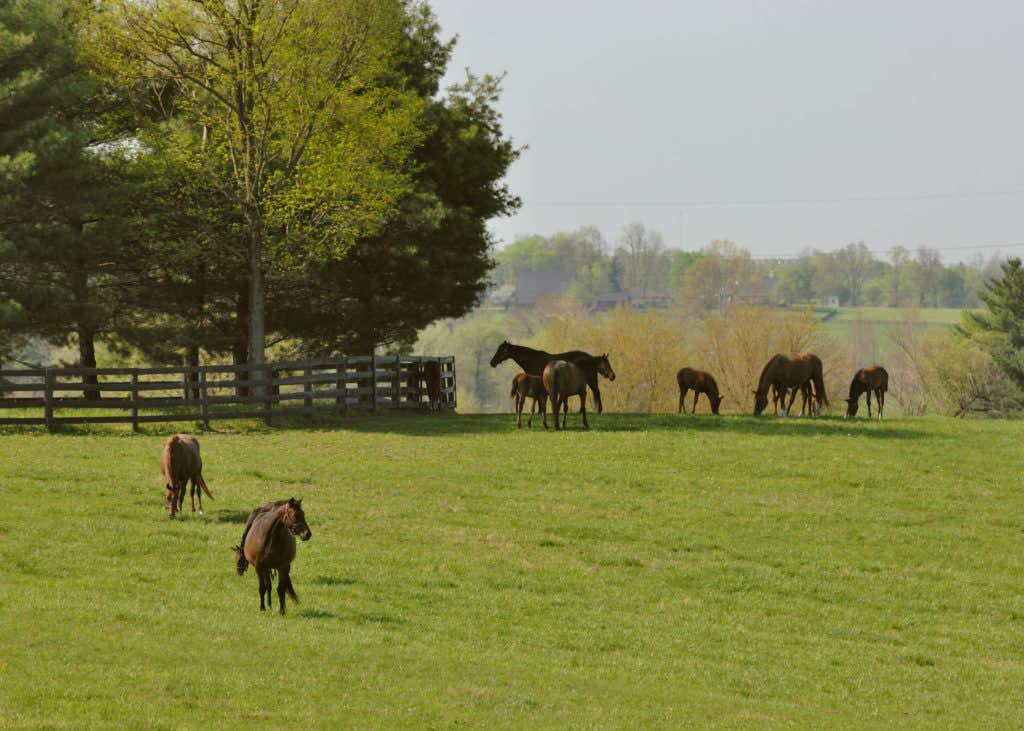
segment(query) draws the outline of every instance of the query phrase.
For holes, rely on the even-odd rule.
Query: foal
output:
[[[184,434],[176,434],[169,438],[162,453],[162,469],[165,481],[165,508],[172,517],[182,509],[186,485],[191,481],[191,492],[192,512],[195,513],[195,496],[198,488],[199,494],[199,513],[203,514],[202,495],[204,490],[209,498],[214,499],[202,476],[202,464],[198,442],[194,437]]]
[[[616,378],[606,354],[601,356],[591,356],[580,358],[574,363],[563,360],[553,360],[545,366],[542,377],[544,386],[550,396],[555,420],[555,429],[559,430],[558,418],[560,407],[563,412],[562,429],[565,430],[568,408],[568,400],[570,396],[579,396],[581,402],[580,411],[585,429],[589,429],[586,413],[586,391],[589,381],[599,374],[611,380]]]
[[[696,406],[701,393],[706,394],[710,403],[713,414],[719,414],[719,406],[723,398],[719,394],[717,384],[712,376],[706,372],[684,367],[677,372],[677,382],[680,390],[679,401],[679,409],[677,413],[685,412],[684,397],[690,389],[694,390],[695,395],[691,413],[695,413]]]
[[[879,420],[881,420],[884,407],[884,396],[887,390],[888,382],[888,373],[882,366],[874,366],[858,370],[851,381],[849,393],[847,414],[847,418],[852,418],[856,416],[858,409],[859,398],[861,394],[866,394],[866,398],[869,418],[871,418],[871,396],[873,391],[878,402]]]
[[[266,607],[272,607],[272,580],[274,570],[278,575],[278,593],[280,613],[285,615],[285,593],[298,603],[298,599],[290,579],[290,566],[296,554],[295,535],[304,541],[310,540],[312,534],[306,522],[300,500],[291,499],[262,504],[251,513],[244,532],[241,545],[234,548],[236,560],[236,572],[241,576],[251,562],[259,579],[260,610],[264,611]]]
[[[548,396],[543,384],[542,377],[529,375],[525,373],[519,373],[513,378],[510,397],[515,399],[514,408],[517,416],[516,423],[517,430],[521,428],[521,417],[524,405],[527,398],[533,399],[528,420],[528,427],[532,427],[532,418],[539,404],[543,418],[544,427],[547,428],[546,415],[546,404]]]

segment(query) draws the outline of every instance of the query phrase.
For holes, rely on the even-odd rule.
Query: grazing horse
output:
[[[847,414],[848,419],[856,416],[858,409],[859,398],[861,394],[866,394],[866,399],[869,418],[871,418],[871,396],[874,391],[878,404],[879,419],[881,421],[884,407],[884,398],[888,385],[888,375],[886,370],[880,366],[864,368],[857,371],[850,384]]]
[[[511,359],[519,365],[528,375],[541,376],[547,364],[553,360],[563,360],[576,363],[579,359],[594,357],[583,351],[576,350],[553,354],[524,346],[511,344],[507,341],[503,341],[498,347],[490,362],[491,367],[495,367],[505,360]],[[602,413],[603,407],[596,373],[588,373],[588,385],[594,396],[597,407],[597,413]]]
[[[760,415],[767,405],[769,388],[776,387],[784,394],[790,389],[794,389],[789,402],[790,408],[796,395],[796,390],[811,380],[814,390],[814,397],[817,405],[828,404],[823,377],[823,368],[820,358],[811,353],[800,353],[791,358],[780,354],[774,355],[763,368],[757,388],[754,392],[755,398],[754,415]]]
[[[165,508],[172,517],[181,511],[186,487],[191,480],[191,510],[195,512],[195,496],[198,488],[199,494],[199,513],[203,514],[202,495],[204,491],[209,498],[213,499],[202,475],[202,463],[198,442],[194,437],[184,434],[176,434],[169,438],[162,453],[162,469],[165,482]]]
[[[719,406],[723,398],[719,394],[717,384],[713,377],[706,372],[684,367],[677,372],[677,381],[680,390],[678,414],[685,412],[684,399],[687,392],[692,389],[695,393],[692,412],[694,414],[700,393],[706,394],[711,406],[712,413],[719,414]]]
[[[306,542],[313,534],[306,523],[301,500],[292,499],[266,503],[251,511],[240,546],[234,547],[237,574],[242,575],[251,562],[259,580],[260,611],[272,606],[272,572],[276,571],[278,575],[278,593],[280,613],[285,615],[285,596],[286,592],[296,603],[298,599],[290,579],[290,566],[296,554],[296,535]]]
[[[528,375],[524,373],[519,373],[513,379],[510,397],[515,399],[516,427],[521,429],[521,417],[526,398],[532,398],[531,410],[528,421],[528,427],[532,427],[532,418],[539,404],[543,417],[544,427],[547,428],[546,415],[546,405],[548,394],[544,387],[542,377]]]
[[[550,396],[555,422],[555,429],[559,430],[558,418],[560,406],[563,412],[562,429],[565,430],[568,408],[568,398],[575,395],[580,397],[581,402],[580,411],[585,429],[589,429],[586,413],[586,390],[590,380],[599,374],[613,381],[616,377],[606,354],[599,356],[590,356],[571,362],[564,360],[552,360],[544,369],[542,378],[544,386]]]

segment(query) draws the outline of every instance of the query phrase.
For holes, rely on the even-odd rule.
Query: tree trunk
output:
[[[84,329],[79,329],[78,333],[79,349],[79,367],[93,369],[97,367],[95,353],[94,333]],[[86,387],[83,391],[84,399],[89,400],[98,400],[102,397],[99,389]],[[98,384],[98,377],[94,374],[83,376],[84,383],[88,385]]]
[[[248,362],[252,366],[251,373],[257,378],[262,376],[265,359],[264,285],[263,272],[263,248],[261,218],[258,208],[254,205],[248,205],[246,211],[249,239],[248,260],[249,268],[248,336]],[[250,390],[255,395],[262,395],[263,388],[255,387]]]
[[[249,289],[249,284],[245,281],[239,289],[236,308],[235,339],[232,346],[232,361],[234,365],[244,365],[248,358]],[[250,392],[248,386],[241,386],[236,388],[236,396],[248,396]],[[249,377],[246,371],[238,371],[235,379],[245,380]]]

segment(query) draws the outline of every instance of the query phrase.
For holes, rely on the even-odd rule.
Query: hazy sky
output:
[[[966,259],[979,252],[1024,253],[1024,2],[730,1],[685,2],[637,0],[628,3],[569,0],[430,0],[446,35],[460,36],[449,78],[460,79],[466,66],[477,72],[508,72],[501,106],[508,135],[529,147],[509,173],[508,184],[524,201],[518,216],[494,222],[492,229],[505,242],[525,233],[549,234],[593,223],[613,242],[625,224],[636,219],[662,232],[667,245],[699,248],[714,238],[730,238],[759,255],[793,254],[807,247],[831,249],[860,240],[879,253],[895,245],[940,247],[947,261]]]

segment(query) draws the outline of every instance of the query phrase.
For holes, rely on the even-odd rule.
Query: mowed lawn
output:
[[[1021,477],[1023,423],[904,418],[887,421],[605,414],[592,417],[592,432],[513,431],[510,416],[407,415],[352,418],[302,429],[236,424],[200,436],[211,491],[206,513],[170,520],[163,510],[158,456],[170,427],[133,435],[114,429],[62,434],[0,432],[0,727],[278,727],[282,728],[663,727],[1021,728],[1024,721],[1024,482]],[[248,510],[265,499],[302,496],[313,538],[300,546],[291,577],[301,600],[286,616],[259,611],[256,577],[234,575],[232,552]]]

